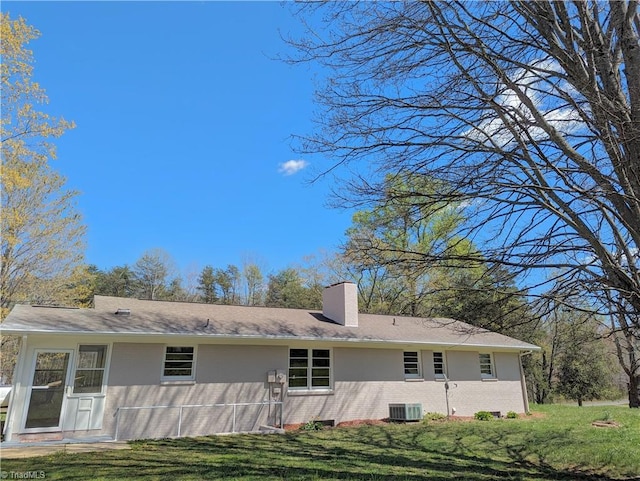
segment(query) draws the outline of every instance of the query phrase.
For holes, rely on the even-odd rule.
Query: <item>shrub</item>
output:
[[[613,417],[611,413],[609,411],[605,411],[602,417],[599,419],[597,420],[606,422],[613,421]]]
[[[446,415],[441,413],[435,412],[428,412],[424,414],[423,418],[423,422],[437,421],[441,421],[446,419],[447,417]]]
[[[474,418],[477,420],[486,421],[493,419],[493,415],[489,412],[487,411],[479,411],[474,414]]]
[[[300,427],[301,430],[308,431],[318,431],[322,430],[324,426],[323,426],[322,422],[319,421],[315,419],[307,422]]]
[[[516,419],[519,417],[517,413],[513,411],[508,411],[506,415],[506,418],[509,419]]]

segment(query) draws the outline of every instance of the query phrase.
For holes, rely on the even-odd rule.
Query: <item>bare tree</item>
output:
[[[264,274],[266,267],[266,260],[262,259],[259,255],[251,253],[245,253],[242,257],[242,270],[241,274],[242,282],[244,288],[243,303],[249,306],[263,305],[265,289],[266,289]]]
[[[169,253],[159,247],[145,251],[135,264],[133,270],[138,288],[140,297],[144,299],[156,300],[162,297],[166,292],[169,286],[169,279],[173,279],[174,275],[177,271],[174,260]]]
[[[469,221],[452,234],[475,240],[485,261],[518,269],[530,288],[546,284],[555,297],[565,296],[568,304],[578,291],[594,295],[592,303],[603,311],[607,304],[596,302],[604,291],[615,292],[633,315],[619,328],[636,337],[640,328],[640,24],[637,1],[513,2],[407,2],[327,3],[301,6],[299,17],[318,19],[317,10],[325,11],[322,34],[309,23],[309,34],[303,40],[290,40],[300,54],[291,61],[311,61],[323,64],[330,76],[316,97],[320,105],[317,132],[301,139],[300,150],[334,156],[329,171],[348,164],[347,189],[336,193],[342,202],[381,202],[385,175],[402,172],[436,179],[442,189],[428,194],[412,193],[423,206],[460,202]],[[444,252],[421,256],[426,265],[451,260],[457,254]]]
[[[610,334],[613,340],[618,361],[627,379],[627,388],[630,407],[640,408],[640,333],[632,327],[633,323],[632,318],[634,314],[624,309],[628,307],[619,297],[614,296],[611,292],[607,292],[607,301],[613,313],[610,317]]]

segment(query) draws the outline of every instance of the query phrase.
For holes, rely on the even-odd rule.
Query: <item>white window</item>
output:
[[[445,379],[446,372],[445,369],[445,358],[443,352],[433,352],[433,364],[435,379]]]
[[[163,367],[162,379],[167,380],[195,380],[194,372],[195,360],[195,348],[192,346],[166,346]]]
[[[419,352],[415,351],[406,351],[403,353],[404,357],[404,375],[405,379],[419,379],[421,376],[420,361]]]
[[[309,349],[291,348],[289,356],[289,389],[294,390],[327,390],[331,389],[331,349]]]
[[[79,345],[78,357],[74,379],[73,394],[95,393],[102,393],[107,353],[107,345]]]
[[[482,379],[491,379],[495,378],[495,374],[492,357],[491,353],[479,353],[480,370]]]

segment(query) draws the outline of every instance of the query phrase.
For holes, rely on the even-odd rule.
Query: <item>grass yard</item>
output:
[[[618,406],[595,407],[542,406],[534,408],[535,416],[514,420],[504,420],[363,426],[331,429],[315,432],[292,432],[285,435],[240,435],[134,442],[132,451],[114,451],[80,454],[59,453],[45,457],[2,461],[2,473],[37,471],[43,472],[48,480],[115,480],[130,479],[153,480],[191,480],[210,479],[233,480],[308,480],[323,479],[346,480],[447,480],[474,481],[498,479],[523,480],[601,480],[640,479],[640,411]],[[613,420],[620,424],[618,428],[592,427],[591,422],[602,419]]]

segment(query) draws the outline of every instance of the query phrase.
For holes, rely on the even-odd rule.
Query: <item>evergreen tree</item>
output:
[[[207,303],[216,303],[218,299],[216,292],[216,279],[213,267],[207,264],[203,269],[198,279],[198,291],[200,291],[201,301]]]
[[[315,290],[303,284],[303,280],[298,271],[293,268],[288,268],[269,276],[265,303],[267,307],[297,308],[300,309],[321,309],[321,297],[319,299]]]

